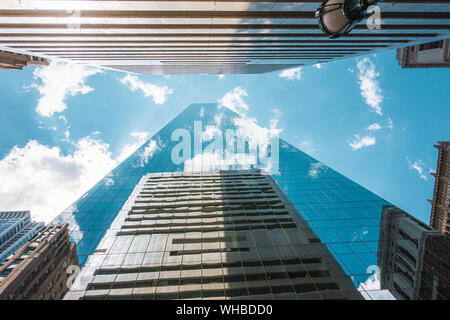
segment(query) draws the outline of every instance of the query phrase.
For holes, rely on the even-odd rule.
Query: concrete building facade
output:
[[[378,263],[381,270],[380,276],[381,288],[386,289],[399,300],[450,300],[450,238],[449,238],[399,209],[393,206],[384,206],[382,215],[378,256]]]
[[[216,74],[239,73],[262,73],[287,68],[324,63],[338,59],[357,56],[373,52],[424,43],[449,37],[450,13],[450,3],[446,0],[386,0],[378,4],[380,16],[368,16],[350,33],[338,39],[329,39],[319,28],[315,13],[323,0],[290,0],[272,1],[250,0],[217,1],[201,0],[186,1],[178,0],[165,1],[93,0],[86,1],[40,0],[0,1],[0,46],[46,57],[56,57],[72,61],[143,74]]]
[[[439,151],[436,173],[432,173],[435,178],[435,186],[432,200],[428,200],[432,206],[431,212],[430,225],[437,230],[450,237],[450,142],[441,141],[435,146]]]
[[[397,49],[397,59],[402,68],[450,68],[450,39],[446,39],[427,43]]]
[[[37,234],[34,238],[27,242],[9,259],[0,266],[0,300],[61,300],[69,289],[67,282],[69,275],[67,272],[69,266],[73,266],[78,267],[78,261],[76,253],[76,245],[69,241],[68,229],[67,225],[49,225]]]
[[[25,66],[45,66],[49,64],[46,58],[19,53],[2,50],[0,50],[0,69],[4,69],[21,70]]]

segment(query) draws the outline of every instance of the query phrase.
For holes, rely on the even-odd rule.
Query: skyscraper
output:
[[[4,69],[21,70],[25,66],[43,66],[48,65],[47,59],[42,57],[34,56],[29,55],[15,52],[0,50],[0,69]]]
[[[363,299],[361,295],[326,247],[317,237],[269,176],[261,174],[259,170],[240,170],[234,171],[180,172],[151,173],[144,175],[79,276],[80,281],[73,285],[66,299],[178,299],[208,298],[219,299]]]
[[[28,211],[6,211],[4,212],[0,212],[0,263],[2,262],[12,254],[24,243],[34,236],[38,231],[44,227],[44,222],[32,222],[30,212]]]
[[[397,208],[392,206],[384,206],[381,221],[378,261],[381,269],[380,278],[382,289],[388,289],[397,299],[418,300],[446,300],[450,299],[450,258],[450,239],[441,233]]]
[[[265,1],[255,0],[209,1],[205,0],[183,1],[109,1],[79,1],[5,0],[0,2],[0,46],[48,57],[59,57],[73,61],[144,74],[262,73],[290,67],[315,64],[387,49],[413,45],[449,37],[450,5],[447,0],[384,0],[375,11],[375,15],[363,20],[351,33],[336,40],[330,39],[320,30],[315,13],[323,0],[300,0]]]
[[[432,174],[435,178],[435,186],[432,200],[429,200],[432,206],[431,212],[430,225],[437,230],[450,237],[450,183],[449,179],[450,173],[450,142],[441,141],[435,146],[438,150],[438,159],[436,172]]]
[[[48,225],[18,249],[13,256],[0,266],[0,300],[59,300],[63,298],[68,289],[67,282],[69,275],[69,266],[78,266],[77,256],[75,250],[75,245],[69,241],[68,230],[67,225]]]
[[[135,227],[164,230],[165,236],[159,235],[164,242],[174,238],[170,231],[181,228],[181,234],[186,234],[187,220],[196,221],[193,217],[180,218],[181,224],[162,215],[177,213],[168,211],[156,211],[158,219],[147,219],[151,206],[143,205],[151,199],[157,203],[167,205],[175,198],[166,194],[159,195],[157,185],[151,181],[152,174],[167,175],[166,185],[179,180],[181,173],[191,174],[201,172],[201,176],[215,175],[222,170],[251,170],[260,169],[271,174],[266,179],[272,182],[278,198],[286,197],[285,207],[292,207],[285,219],[292,219],[298,226],[298,234],[310,234],[313,241],[302,246],[305,255],[313,253],[318,257],[331,257],[340,266],[327,268],[331,275],[341,268],[346,278],[366,299],[395,298],[388,290],[380,288],[378,258],[379,244],[383,207],[391,204],[281,139],[277,139],[278,130],[259,127],[255,122],[224,107],[216,104],[192,104],[169,123],[77,201],[58,216],[53,222],[68,223],[71,240],[77,244],[77,253],[80,262],[84,267],[67,298],[76,298],[78,293],[83,295],[86,288],[94,288],[90,294],[99,294],[95,286],[93,277],[114,283],[115,279],[136,281],[143,263],[139,258],[149,252],[140,247],[141,252],[128,252],[128,246],[132,245],[134,238],[140,236]],[[158,255],[177,260],[179,255],[170,255],[176,249],[165,250],[165,246]],[[194,197],[194,183],[187,184],[193,186],[182,197],[192,194],[192,206],[196,207],[199,200]],[[138,269],[118,274],[117,270],[127,269],[124,259]],[[130,231],[128,240],[118,239],[123,227]],[[191,213],[188,202],[179,213]],[[244,225],[251,225],[251,218],[246,215]],[[168,197],[167,202],[155,201],[159,197]],[[174,248],[183,246],[187,243],[173,243]],[[273,239],[272,233],[265,224],[268,235]],[[217,238],[226,239],[226,234],[221,233]],[[316,294],[322,297],[321,291],[316,286]],[[134,257],[125,258],[127,253],[133,253]],[[197,224],[209,221],[202,218]],[[144,274],[153,271],[142,269]],[[198,243],[188,243],[197,248]],[[146,208],[143,214],[139,206]],[[346,290],[349,298],[352,290]],[[200,214],[207,214],[199,208]],[[245,137],[243,142],[237,137]],[[222,265],[222,270],[229,267]],[[301,260],[301,255],[295,256]]]
[[[400,65],[404,68],[450,68],[450,39],[445,40],[441,40],[397,49],[397,59]]]

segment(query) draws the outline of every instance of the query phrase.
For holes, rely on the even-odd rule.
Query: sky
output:
[[[30,210],[33,218],[48,222],[72,203],[149,138],[192,103],[218,103],[243,113],[268,128],[276,117],[281,138],[428,224],[432,206],[426,201],[433,197],[434,179],[429,172],[436,170],[438,150],[432,146],[439,141],[450,141],[450,92],[449,71],[445,69],[402,69],[398,64],[395,51],[391,50],[366,56],[258,75],[194,75],[146,76],[101,69],[52,60],[48,67],[26,67],[21,71],[0,69],[0,210]]]

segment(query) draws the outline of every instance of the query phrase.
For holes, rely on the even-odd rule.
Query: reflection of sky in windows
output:
[[[377,285],[368,268],[372,265],[377,265],[377,257],[380,219],[383,206],[389,203],[280,139],[279,158],[279,174],[274,174],[273,178],[322,242],[326,244],[347,275],[351,275],[356,287],[374,290]],[[70,239],[76,243],[80,262],[84,264],[88,255],[93,253],[96,247],[136,185],[143,175],[150,172],[231,169],[250,169],[261,165],[248,155],[236,155],[219,159],[218,155],[213,153],[196,157],[176,166],[171,160],[171,150],[179,141],[171,141],[171,134],[175,129],[184,128],[192,131],[194,121],[203,121],[203,133],[207,126],[217,126],[223,132],[229,128],[234,128],[233,119],[237,116],[231,111],[224,108],[219,111],[224,114],[220,123],[215,116],[218,112],[217,104],[193,104],[162,129],[157,134],[98,183],[74,204],[58,216],[54,221],[70,223]]]

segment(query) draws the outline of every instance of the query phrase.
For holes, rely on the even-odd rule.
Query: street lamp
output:
[[[368,7],[382,1],[383,0],[325,0],[322,4],[316,11],[315,16],[318,20],[320,28],[331,38],[337,38],[351,31],[355,26],[358,23],[365,17]]]

